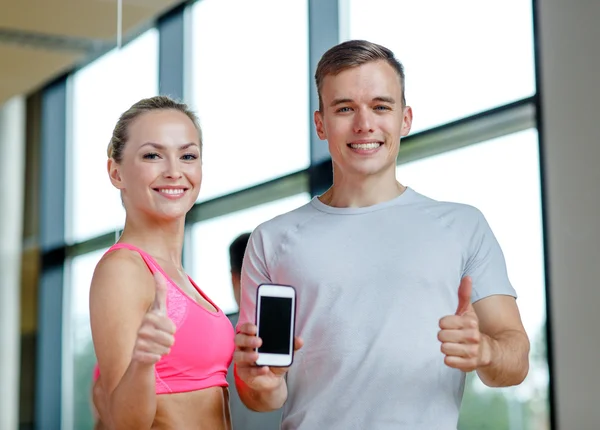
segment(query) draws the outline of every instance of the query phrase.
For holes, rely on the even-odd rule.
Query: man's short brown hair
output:
[[[321,58],[316,68],[315,78],[319,100],[319,110],[323,111],[321,92],[324,78],[329,75],[336,75],[345,70],[371,62],[381,60],[387,61],[394,69],[397,73],[400,79],[402,95],[402,106],[406,105],[404,90],[405,78],[403,65],[397,60],[391,50],[383,46],[364,40],[351,40],[339,44],[329,49]]]

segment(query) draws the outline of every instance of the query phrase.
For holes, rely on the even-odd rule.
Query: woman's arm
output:
[[[119,429],[123,428],[150,429],[156,413],[156,403],[154,364],[163,354],[168,352],[168,346],[160,349],[155,340],[162,339],[169,347],[172,340],[168,338],[169,332],[175,330],[168,323],[172,324],[166,315],[166,311],[158,311],[155,301],[155,280],[145,264],[138,255],[126,250],[117,250],[106,255],[98,265],[94,274],[90,291],[90,311],[93,340],[101,375],[101,387],[106,399],[107,417],[102,417],[103,423],[110,428]],[[166,302],[166,286],[164,286],[164,298]]]

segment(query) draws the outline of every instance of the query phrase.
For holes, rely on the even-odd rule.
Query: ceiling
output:
[[[50,81],[80,64],[115,46],[117,37],[117,0],[0,0],[0,105],[15,95],[31,93]],[[124,40],[148,26],[156,18],[182,2],[181,0],[122,0],[122,34]]]

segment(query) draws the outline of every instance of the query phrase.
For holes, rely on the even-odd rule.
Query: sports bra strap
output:
[[[152,274],[155,274],[156,272],[160,272],[158,265],[154,259],[148,254],[146,252],[135,246],[127,243],[115,243],[106,253],[119,249],[128,249],[139,253],[142,258],[146,264]]]

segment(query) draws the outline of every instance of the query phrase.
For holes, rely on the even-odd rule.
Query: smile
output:
[[[187,189],[188,188],[154,188],[153,190],[157,192],[161,195],[167,198],[172,199],[176,199],[181,197],[186,193]]]
[[[378,148],[383,144],[379,142],[370,142],[368,143],[351,143],[347,145],[353,149],[369,150]]]
[[[359,142],[351,143],[347,144],[351,151],[357,155],[368,156],[372,155],[378,152],[383,146],[383,142],[373,141],[367,142]]]

